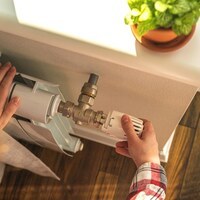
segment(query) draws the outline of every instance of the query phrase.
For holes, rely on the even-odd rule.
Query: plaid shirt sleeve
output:
[[[133,181],[130,188],[130,192],[127,198],[127,200],[146,200],[148,199],[161,200],[165,199],[165,193],[167,184],[167,180],[165,171],[163,167],[161,165],[153,163],[145,163],[139,167],[133,179]]]

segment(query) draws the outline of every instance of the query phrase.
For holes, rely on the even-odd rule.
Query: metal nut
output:
[[[91,106],[94,104],[94,98],[86,95],[80,95],[78,101],[81,102],[82,102]]]
[[[62,115],[65,116],[70,117],[72,115],[74,107],[74,103],[67,101],[64,105],[62,111]]]
[[[97,127],[98,127],[104,124],[106,120],[107,116],[103,111],[97,111],[95,116],[94,123],[94,125],[95,123]]]
[[[89,83],[85,83],[81,90],[82,95],[83,94],[86,94],[87,95],[95,98],[97,94],[97,86]]]

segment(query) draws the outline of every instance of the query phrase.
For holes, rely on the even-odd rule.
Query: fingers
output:
[[[122,127],[124,131],[126,134],[128,141],[132,142],[133,141],[137,141],[139,139],[134,129],[134,127],[130,118],[128,115],[123,115],[121,119],[121,121]]]
[[[12,66],[10,62],[7,63],[2,66],[2,64],[0,64],[0,82],[1,82],[8,71],[11,67]]]
[[[130,155],[128,149],[119,147],[116,147],[115,151],[119,154],[130,158],[132,157]]]
[[[0,68],[1,69],[0,74],[0,82],[1,80],[0,85],[0,115],[2,114],[7,97],[14,77],[16,73],[16,71],[15,67],[11,67],[11,64],[9,63],[5,65]],[[4,77],[1,76],[4,75]]]
[[[19,98],[17,97],[13,98],[7,105],[5,108],[5,106],[6,100],[14,77],[16,73],[16,68],[11,66],[13,65],[9,62],[2,66],[0,63],[0,129],[4,128],[12,116],[16,111],[19,105]]]
[[[142,134],[142,139],[147,139],[147,138],[155,136],[155,132],[153,126],[151,122],[146,120],[144,123],[144,128]]]
[[[128,142],[126,141],[121,141],[116,143],[116,147],[127,148],[128,148]]]
[[[153,130],[153,126],[151,122],[147,120],[143,120],[144,124],[144,130],[143,128],[144,131],[149,130]]]
[[[126,141],[121,141],[116,143],[116,147],[115,151],[119,154],[130,158],[131,157],[128,150],[128,142]]]
[[[19,97],[15,97],[13,98],[12,98],[10,102],[9,102],[5,108],[3,113],[2,114],[0,118],[0,129],[3,129],[9,121],[12,116],[16,111],[19,106],[19,101],[20,101]]]

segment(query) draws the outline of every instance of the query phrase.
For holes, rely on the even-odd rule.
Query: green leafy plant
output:
[[[167,29],[170,28],[178,35],[188,35],[191,31],[194,24],[196,24],[200,16],[200,0],[128,0],[128,4],[130,8],[130,12],[125,16],[125,23],[129,25],[137,25],[138,34],[141,36],[147,32],[154,29],[163,28]]]

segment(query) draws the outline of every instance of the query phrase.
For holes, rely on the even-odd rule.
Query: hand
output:
[[[155,163],[160,164],[158,145],[156,138],[156,137],[152,123],[146,120],[142,120],[144,121],[144,128],[141,137],[138,137],[135,132],[132,122],[128,115],[123,115],[121,121],[122,127],[127,137],[127,141],[124,141],[116,143],[116,152],[122,155],[132,158],[138,168],[140,166],[144,163],[147,162],[151,162]]]
[[[13,79],[16,73],[16,71],[15,67],[12,66],[11,63],[6,63],[6,64],[2,66],[1,62],[0,65],[0,130],[2,130],[7,124],[12,116],[16,111],[19,106],[19,98],[17,97],[12,98],[8,104],[6,105],[5,105],[7,98],[12,82]]]

